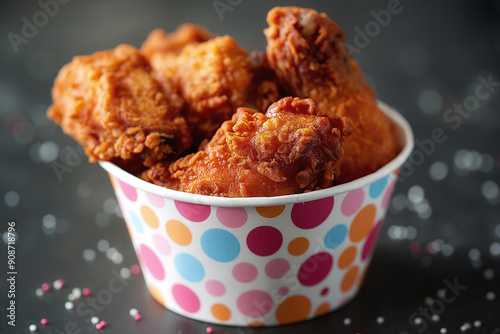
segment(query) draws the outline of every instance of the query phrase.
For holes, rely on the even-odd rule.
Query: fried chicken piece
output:
[[[265,53],[258,51],[251,52],[249,57],[252,74],[252,80],[249,89],[247,99],[247,106],[257,109],[264,113],[265,113],[269,106],[284,96],[281,91],[279,85],[276,75],[270,66]]]
[[[101,160],[114,161],[125,166],[127,161],[142,161],[146,167],[159,162],[173,160],[189,147],[192,140],[186,123],[179,110],[170,105],[159,84],[151,75],[151,68],[146,60],[135,47],[127,45],[120,45],[114,49],[95,53],[91,55],[75,57],[71,62],[63,67],[56,78],[52,91],[53,104],[48,111],[48,116],[63,128],[64,132],[71,136],[82,145],[91,162]]]
[[[276,7],[269,12],[267,19],[269,26],[265,31],[268,44],[266,49],[270,65],[276,73],[287,94],[304,98],[311,98],[317,103],[319,115],[333,117],[346,117],[353,129],[351,135],[346,139],[339,183],[344,183],[374,172],[394,158],[400,150],[393,125],[378,107],[374,93],[370,87],[365,83],[358,65],[347,51],[343,31],[324,14],[320,14],[314,10],[295,7]]]
[[[177,71],[175,77],[181,94],[187,105],[183,113],[193,135],[195,145],[205,139],[210,139],[223,122],[230,119],[238,107],[245,106],[248,90],[251,80],[250,62],[248,58],[248,52],[243,48],[230,36],[223,36],[214,38],[202,43],[187,45],[177,59]]]
[[[158,164],[147,171],[144,179],[166,187],[192,193],[230,197],[253,197],[287,195],[332,186],[342,154],[342,142],[347,126],[343,119],[315,116],[315,104],[312,100],[286,97],[271,105],[266,114],[247,108],[239,108],[230,121],[226,121],[203,150],[181,158],[169,166],[165,164]]]

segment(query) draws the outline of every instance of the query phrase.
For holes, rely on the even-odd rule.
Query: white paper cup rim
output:
[[[99,162],[100,166],[112,175],[134,187],[158,196],[184,202],[225,207],[249,207],[272,206],[306,202],[337,195],[361,188],[382,178],[399,168],[406,161],[413,149],[414,143],[414,139],[412,130],[409,124],[403,116],[395,110],[384,103],[379,101],[379,107],[386,114],[396,127],[398,136],[402,149],[398,155],[391,161],[373,173],[347,183],[320,190],[305,193],[268,197],[220,197],[196,194],[178,191],[159,186],[141,179],[129,173],[112,163],[104,161]]]

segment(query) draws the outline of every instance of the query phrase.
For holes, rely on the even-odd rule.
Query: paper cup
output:
[[[263,198],[224,198],[178,192],[148,183],[107,162],[99,163],[109,174],[144,275],[145,281],[153,298],[168,309],[190,318],[213,323],[242,326],[269,326],[293,323],[316,317],[339,308],[355,296],[363,282],[391,196],[400,166],[405,162],[413,147],[413,136],[410,126],[397,112],[382,103],[382,109],[397,127],[402,150],[395,159],[374,173],[354,181],[327,189],[301,194]]]

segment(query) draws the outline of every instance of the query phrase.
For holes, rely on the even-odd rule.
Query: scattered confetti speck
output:
[[[460,328],[461,331],[464,332],[470,329],[471,328],[471,324],[467,322],[463,324]]]
[[[419,317],[415,317],[414,320],[414,324],[418,325],[422,324],[423,320],[423,319]]]
[[[448,332],[446,328],[441,328],[440,331],[441,334],[446,334]]]
[[[437,314],[432,314],[431,319],[433,322],[438,322],[440,320],[440,316]]]
[[[29,327],[29,329],[31,332],[35,332],[37,330],[37,326],[35,324],[31,324]]]
[[[135,321],[140,321],[142,318],[141,314],[137,313],[139,314],[135,314],[133,317]]]
[[[135,264],[131,266],[130,270],[132,275],[136,276],[140,274],[141,270],[139,265]]]
[[[129,315],[133,317],[134,316],[139,313],[137,309],[135,308],[131,308],[129,311]]]
[[[477,320],[473,322],[473,326],[477,328],[481,327],[482,323],[480,320]]]
[[[130,278],[131,274],[131,272],[129,268],[125,267],[124,267],[120,269],[120,276],[125,279],[126,279]]]
[[[84,297],[89,297],[91,294],[91,290],[89,288],[85,287],[86,288],[83,288],[81,292]]]
[[[343,322],[345,323],[343,324],[347,326],[351,324],[351,319],[349,318],[345,318]]]
[[[69,301],[68,300],[65,304],[65,309],[70,310],[72,310],[74,306],[73,302]]]
[[[19,201],[20,198],[18,193],[14,191],[9,191],[5,194],[4,198],[5,204],[10,207],[14,207],[18,205]]]
[[[384,317],[380,316],[376,319],[377,324],[383,324],[385,321]]]
[[[79,299],[81,297],[82,293],[81,289],[77,287],[74,287],[72,291],[72,295],[77,299]]]
[[[500,255],[500,243],[498,242],[493,242],[490,246],[489,248],[491,255],[496,256]]]
[[[40,325],[46,326],[48,324],[48,320],[46,318],[42,318],[40,322],[42,324]]]
[[[90,249],[85,249],[83,252],[83,257],[85,261],[89,261],[89,262],[94,260],[96,256],[96,254],[94,250]]]
[[[206,333],[210,333],[209,334],[213,332],[213,328],[211,327],[207,327],[206,329]]]
[[[91,319],[91,323],[95,325],[99,323],[100,319],[96,316],[93,316]]]
[[[496,296],[495,292],[491,291],[490,291],[486,293],[486,299],[490,301],[491,301],[495,300]]]
[[[106,239],[102,239],[97,242],[97,249],[101,252],[106,252],[110,246],[108,241]]]
[[[53,284],[54,289],[59,290],[64,287],[65,283],[66,282],[62,279],[58,279],[54,281]]]
[[[43,283],[41,286],[42,290],[45,292],[46,292],[50,291],[51,287],[49,283]]]
[[[41,297],[44,295],[44,292],[41,288],[37,288],[35,291],[36,296]]]
[[[493,279],[495,275],[494,271],[490,268],[489,268],[484,271],[484,278],[488,280],[489,280]]]
[[[468,255],[470,260],[475,260],[480,258],[481,254],[479,250],[475,248],[473,248],[469,250]]]

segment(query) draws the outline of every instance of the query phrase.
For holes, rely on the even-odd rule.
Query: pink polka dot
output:
[[[216,215],[219,221],[224,225],[231,228],[237,228],[242,226],[246,223],[248,216],[246,211],[244,208],[232,207],[218,207],[216,211]]]
[[[235,279],[240,282],[246,283],[251,282],[256,279],[258,275],[258,271],[256,267],[252,264],[244,262],[237,264],[233,267],[232,273]]]
[[[250,250],[255,254],[261,256],[268,256],[273,254],[279,250],[282,244],[283,238],[280,232],[276,228],[269,226],[261,226],[254,229],[248,234],[247,239],[247,245]]]
[[[192,290],[185,286],[180,284],[175,284],[172,288],[172,293],[174,298],[179,306],[186,312],[193,313],[197,312],[200,308],[200,301],[198,297]]]
[[[382,205],[381,203],[383,209],[386,209],[390,201],[392,193],[394,189],[396,183],[395,179],[387,188],[382,201]]]
[[[284,295],[288,294],[289,290],[289,288],[287,287],[280,287],[277,292],[280,296],[286,296]]]
[[[212,295],[217,297],[222,296],[225,294],[226,290],[225,286],[220,281],[214,280],[210,280],[206,282],[205,287],[208,292]]]
[[[267,275],[271,278],[276,279],[284,277],[288,272],[290,268],[290,265],[288,261],[284,259],[280,258],[276,259],[274,259],[268,262],[265,267],[265,271]]]
[[[353,214],[358,211],[362,204],[364,199],[365,194],[363,189],[359,189],[351,191],[347,194],[342,202],[341,207],[341,211],[343,215],[348,216],[352,215]]]
[[[146,267],[153,276],[158,280],[163,280],[165,276],[164,269],[160,261],[156,255],[147,245],[141,244],[139,248],[142,259]]]
[[[193,222],[201,222],[205,220],[209,217],[211,209],[210,206],[199,204],[189,203],[178,201],[174,201],[177,209],[182,216],[187,219]]]
[[[120,186],[120,187],[127,198],[131,201],[136,201],[138,196],[135,188],[120,180],[121,179],[116,179],[118,182]]]
[[[164,200],[162,197],[146,192],[146,195],[151,204],[156,207],[160,208],[164,206]]]
[[[272,297],[267,293],[263,291],[259,290],[251,290],[243,293],[237,298],[237,306],[241,313],[249,317],[254,318],[259,318],[264,316],[270,312],[274,308],[274,303]]]
[[[363,261],[367,259],[370,256],[374,249],[382,224],[382,219],[375,224],[367,238],[362,250],[361,258]]]
[[[153,237],[153,243],[155,247],[158,251],[164,255],[170,255],[171,251],[171,248],[168,242],[165,238],[158,234],[155,234]]]
[[[306,286],[312,286],[322,281],[330,272],[333,265],[333,260],[332,256],[328,253],[324,252],[320,252],[309,257],[301,266],[298,273],[298,279],[300,283]]]
[[[326,287],[322,289],[320,293],[320,295],[324,297],[325,296],[329,293],[329,289],[330,288]]]
[[[297,203],[292,207],[291,214],[291,218],[294,224],[298,227],[302,229],[311,229],[318,226],[324,222],[328,217],[333,209],[334,203],[334,198],[332,197],[331,197],[303,203]]]

